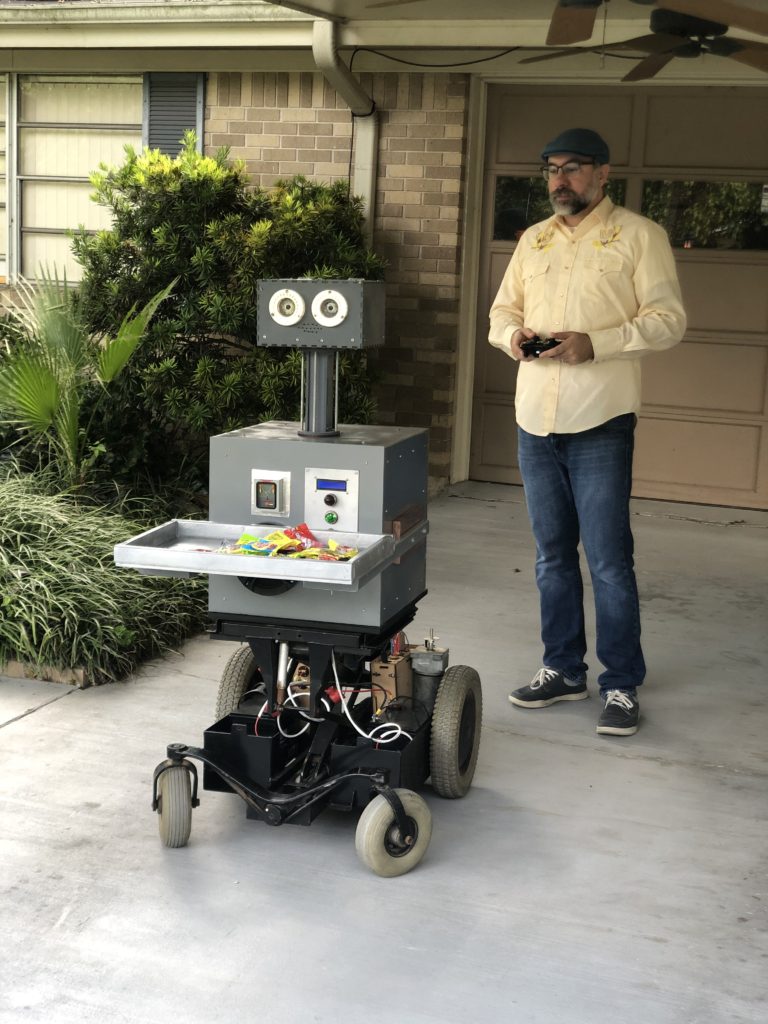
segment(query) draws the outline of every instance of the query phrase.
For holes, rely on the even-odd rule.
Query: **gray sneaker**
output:
[[[544,666],[536,675],[531,683],[516,690],[509,694],[509,701],[515,706],[527,708],[543,708],[560,701],[572,701],[585,699],[589,696],[585,680],[577,683],[569,681],[561,672]]]
[[[615,689],[609,691],[604,695],[605,705],[598,722],[597,733],[607,735],[631,735],[637,732],[639,717],[639,703],[634,692]]]

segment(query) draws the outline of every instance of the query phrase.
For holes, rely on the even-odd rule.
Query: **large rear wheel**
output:
[[[482,713],[482,695],[480,678],[477,672],[469,666],[450,666],[444,673],[436,695],[432,719],[430,750],[430,770],[433,789],[441,796],[447,798],[463,797],[471,786],[479,751]]]
[[[262,678],[253,652],[249,645],[244,645],[232,654],[225,665],[219,685],[216,708],[216,722],[237,710],[247,692],[254,690],[263,690]]]

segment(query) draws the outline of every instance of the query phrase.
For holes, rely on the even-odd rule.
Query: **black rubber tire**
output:
[[[432,832],[432,818],[430,809],[421,796],[407,789],[396,789],[405,811],[414,826],[415,840],[409,847],[402,847],[399,842],[399,833],[396,827],[394,811],[384,795],[380,793],[366,806],[358,822],[355,837],[356,850],[360,860],[376,874],[382,877],[395,877],[406,873],[411,870],[421,861],[430,843]]]
[[[243,645],[232,654],[225,665],[219,685],[215,714],[217,722],[237,710],[245,693],[254,688],[261,680],[261,675],[252,649],[247,645]]]
[[[482,694],[480,678],[476,670],[468,666],[449,666],[441,679],[436,696],[432,719],[430,749],[430,771],[433,790],[442,797],[452,799],[463,797],[470,788],[474,774],[479,750],[482,714]]]
[[[161,840],[166,847],[177,848],[185,846],[188,842],[191,830],[192,803],[190,774],[187,769],[180,765],[167,768],[158,778],[158,801],[159,829]]]

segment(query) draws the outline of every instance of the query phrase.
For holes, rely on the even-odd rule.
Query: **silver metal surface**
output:
[[[261,524],[307,524],[316,535],[340,539],[346,534],[389,537],[396,553],[399,549],[393,538],[401,531],[409,540],[401,558],[394,554],[370,569],[366,563],[324,563],[337,570],[332,580],[316,565],[300,578],[302,584],[278,595],[255,592],[239,582],[244,573],[209,573],[209,610],[212,615],[252,616],[379,627],[426,592],[427,430],[386,426],[340,425],[340,437],[307,439],[299,436],[296,423],[272,421],[211,437],[209,518],[217,523],[247,523],[255,519]],[[287,516],[254,515],[252,511],[252,473],[255,466],[264,479],[281,476],[291,497]],[[329,506],[317,500],[317,486],[306,487],[306,473],[314,467],[316,476],[345,480],[355,477],[355,489],[337,493],[338,502]],[[330,510],[342,513],[334,527],[327,524],[323,516]],[[283,578],[295,580],[292,569],[297,560],[289,559]]]
[[[337,562],[228,553],[219,550],[222,546],[234,543],[244,533],[259,537],[266,536],[276,528],[272,526],[224,524],[208,521],[174,519],[114,546],[114,559],[118,566],[165,574],[176,571],[181,575],[202,574],[304,582],[320,587],[353,587],[380,572],[415,545],[422,542],[428,530],[427,523],[419,525],[398,541],[392,536],[316,531],[317,540],[324,544],[331,538],[340,544],[358,549],[359,553],[347,562]]]
[[[336,374],[338,352],[328,349],[308,349],[302,353],[302,425],[300,433],[308,437],[339,436],[336,421],[338,403],[338,380]]]

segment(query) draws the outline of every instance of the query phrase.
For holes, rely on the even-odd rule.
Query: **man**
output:
[[[637,732],[639,716],[637,692],[646,672],[640,640],[640,619],[629,512],[634,430],[640,403],[640,360],[646,353],[667,349],[682,339],[686,324],[672,251],[665,231],[650,220],[613,204],[604,192],[610,170],[608,145],[595,130],[577,128],[564,131],[543,148],[542,159],[554,216],[525,230],[516,248],[490,311],[490,342],[520,363],[516,395],[519,463],[537,551],[536,576],[540,597],[543,667],[529,684],[509,694],[515,707],[536,708],[587,697],[583,589],[578,550],[581,539],[592,578],[596,613],[596,654],[604,669],[598,680],[603,705],[596,731],[601,734],[625,736]],[[522,345],[537,336],[559,342],[537,356],[526,354]]]

